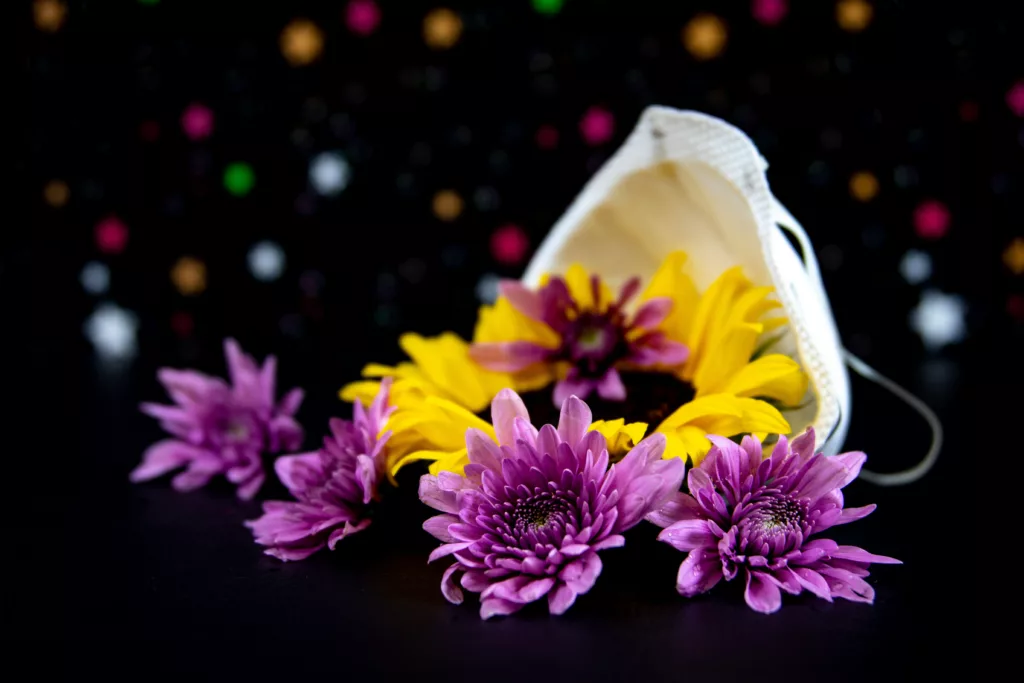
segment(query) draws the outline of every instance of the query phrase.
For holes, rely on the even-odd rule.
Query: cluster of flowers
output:
[[[266,553],[282,560],[300,560],[368,527],[382,488],[400,469],[418,461],[431,461],[417,491],[422,502],[440,512],[422,526],[442,543],[428,559],[451,558],[440,587],[449,602],[462,603],[463,589],[479,594],[481,618],[508,614],[545,597],[551,614],[561,614],[593,586],[601,571],[600,551],[625,545],[624,532],[646,520],[663,528],[658,539],[687,554],[677,571],[677,592],[690,597],[743,575],[748,606],[766,614],[780,609],[783,592],[872,603],[875,592],[865,580],[869,564],[899,561],[816,536],[824,530],[865,517],[875,507],[845,508],[841,489],[858,476],[865,454],[816,455],[813,429],[789,441],[790,426],[780,411],[799,405],[807,392],[807,378],[793,358],[764,351],[763,336],[786,322],[766,315],[778,307],[768,287],[756,287],[736,268],[724,272],[702,295],[684,272],[685,254],[669,255],[642,294],[637,278],[624,284],[617,298],[599,278],[574,265],[564,276],[550,276],[536,292],[516,282],[504,283],[495,305],[482,307],[472,344],[450,333],[431,339],[406,334],[400,341],[412,360],[394,367],[371,364],[364,369],[367,379],[345,386],[341,397],[354,401],[352,420],[334,419],[319,451],[277,457],[273,469],[295,500],[263,502],[263,516],[247,523]],[[225,343],[232,384],[191,371],[162,370],[159,377],[177,406],[143,405],[175,438],[152,445],[130,477],[139,482],[185,467],[172,481],[177,490],[191,490],[222,474],[238,486],[239,498],[252,498],[263,483],[263,453],[297,450],[303,434],[293,417],[303,397],[296,389],[275,404],[275,360],[271,357],[260,367],[231,340]]]

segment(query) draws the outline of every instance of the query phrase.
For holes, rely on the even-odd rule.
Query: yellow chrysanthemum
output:
[[[667,437],[666,457],[688,457],[698,464],[709,449],[708,433],[730,437],[742,434],[788,433],[791,427],[771,401],[787,407],[800,403],[807,390],[807,378],[793,359],[780,354],[756,355],[763,335],[785,323],[782,317],[766,317],[780,305],[770,297],[772,288],[754,286],[737,267],[724,272],[702,295],[683,270],[687,256],[677,251],[667,257],[641,296],[640,309],[660,298],[672,301],[666,315],[648,317],[658,322],[652,329],[626,327],[624,344],[640,339],[656,339],[660,347],[684,345],[690,350],[684,362],[671,366],[646,364],[635,377],[664,375],[677,385],[690,388],[693,397],[671,405],[650,393],[650,405],[643,405],[647,393],[631,400],[632,408],[640,407],[644,419],[626,424],[630,416],[622,414],[594,424],[608,439],[613,458],[626,452],[646,434],[650,422]],[[406,334],[399,342],[413,361],[391,368],[372,364],[363,371],[369,377],[394,376],[391,394],[397,409],[389,424],[391,431],[392,472],[414,460],[432,460],[431,473],[445,469],[460,472],[465,460],[464,432],[472,426],[494,436],[492,427],[481,415],[500,388],[510,387],[522,394],[535,393],[565,379],[573,363],[556,351],[563,342],[558,332],[535,315],[529,316],[503,296],[494,305],[481,307],[473,342],[491,347],[526,343],[535,355],[550,352],[551,357],[505,373],[482,368],[470,356],[470,345],[451,333],[431,339]],[[568,318],[616,313],[612,293],[579,266],[572,266],[562,280],[574,305],[562,314]],[[348,386],[341,392],[344,399],[368,398],[375,394],[378,381],[361,381]],[[617,403],[598,399],[605,411],[615,413]],[[634,369],[626,357],[619,365],[626,371]]]

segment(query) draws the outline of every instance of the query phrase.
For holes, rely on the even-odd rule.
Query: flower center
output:
[[[626,400],[620,401],[610,401],[593,394],[586,400],[595,420],[611,420],[623,418],[626,423],[641,422],[648,424],[649,434],[666,418],[681,406],[693,400],[695,393],[689,384],[668,373],[635,371],[624,371],[619,373],[627,390]],[[534,391],[520,394],[530,414],[532,422],[537,425],[558,423],[560,409],[553,405],[550,386]],[[485,410],[479,415],[485,420],[489,419],[489,411]]]
[[[529,498],[516,500],[510,513],[515,531],[519,533],[529,530],[534,531],[549,526],[552,522],[557,520],[564,525],[565,519],[571,508],[570,504],[562,498],[554,496],[550,493],[544,492]]]
[[[773,497],[762,502],[756,510],[752,511],[747,519],[748,528],[756,535],[762,536],[773,536],[791,533],[804,530],[807,507],[806,502],[786,497]]]
[[[599,314],[587,311],[569,323],[563,333],[563,342],[561,356],[577,367],[578,371],[587,377],[599,378],[617,362],[628,354],[628,349],[621,324],[621,316],[617,313]]]

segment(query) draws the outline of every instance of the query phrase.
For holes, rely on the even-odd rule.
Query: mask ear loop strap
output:
[[[842,348],[843,357],[847,365],[859,375],[889,391],[918,413],[927,422],[932,434],[931,444],[925,456],[912,468],[892,473],[878,473],[862,469],[859,477],[878,486],[899,486],[912,483],[922,478],[934,466],[942,447],[944,436],[942,425],[936,413],[919,398],[894,381],[884,376],[846,349]],[[808,236],[800,224],[778,200],[773,197],[773,218],[780,227],[793,235],[800,245],[805,268],[816,285],[824,292],[824,286],[814,251]]]

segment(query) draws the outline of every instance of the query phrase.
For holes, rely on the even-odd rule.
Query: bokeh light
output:
[[[1016,294],[1008,296],[1006,307],[1007,312],[1016,322],[1024,322],[1024,295]]]
[[[334,196],[342,192],[348,185],[351,172],[349,164],[339,152],[322,152],[314,157],[310,163],[309,174],[310,183],[318,194],[325,196]]]
[[[436,49],[449,49],[457,43],[463,30],[463,24],[460,16],[448,8],[438,8],[429,12],[424,19],[423,26],[423,34],[426,44],[430,47]]]
[[[160,134],[160,127],[158,122],[150,120],[142,122],[139,126],[139,135],[142,140],[148,143],[156,142],[159,138]]]
[[[946,294],[936,290],[926,290],[919,303],[911,313],[910,326],[919,334],[926,349],[935,350],[962,341],[966,334],[966,325],[965,321],[966,305],[960,296]]]
[[[181,125],[183,130],[187,137],[193,140],[199,140],[207,138],[212,134],[214,125],[214,119],[213,112],[207,107],[199,103],[191,103],[183,112],[181,118]]]
[[[94,237],[98,249],[104,253],[113,254],[121,253],[126,247],[128,239],[128,228],[117,216],[107,216],[97,223],[94,230]]]
[[[463,211],[464,203],[460,195],[453,190],[443,190],[436,193],[432,202],[432,209],[435,216],[442,221],[448,222],[455,221]]]
[[[529,250],[529,239],[522,227],[512,224],[507,224],[497,229],[491,236],[490,247],[492,255],[497,262],[507,265],[517,265],[524,260]]]
[[[849,182],[849,190],[852,197],[861,202],[866,202],[875,198],[879,191],[879,183],[876,177],[872,173],[865,171],[860,171],[852,175]]]
[[[248,267],[253,277],[262,282],[271,282],[280,278],[284,272],[286,263],[285,252],[278,244],[272,241],[266,240],[253,245],[247,256]]]
[[[251,166],[242,162],[235,162],[228,165],[225,170],[223,178],[224,187],[231,194],[239,197],[247,195],[255,185],[255,174]]]
[[[1019,117],[1024,117],[1024,81],[1017,81],[1008,91],[1006,95],[1006,101],[1007,105],[1013,113]]]
[[[479,301],[484,304],[493,304],[498,298],[501,279],[498,275],[491,273],[485,273],[478,281],[475,288],[475,293]]]
[[[873,6],[865,0],[840,0],[836,5],[836,19],[839,26],[844,30],[850,32],[860,32],[867,28],[871,22],[873,15]]]
[[[171,316],[170,321],[171,329],[178,337],[183,339],[191,336],[195,328],[195,322],[193,317],[188,311],[176,311]]]
[[[584,114],[579,125],[581,135],[586,143],[590,145],[599,145],[610,140],[614,132],[614,115],[604,107],[592,106]]]
[[[323,51],[324,39],[323,33],[317,25],[308,19],[300,18],[291,21],[284,29],[280,37],[280,48],[283,55],[291,66],[302,66],[310,64],[319,58]]]
[[[553,15],[560,12],[564,4],[564,0],[532,0],[532,6],[538,13],[548,15]]]
[[[35,25],[39,30],[50,33],[58,31],[63,25],[66,19],[67,11],[67,5],[61,0],[34,0],[33,5],[33,17]]]
[[[373,0],[350,0],[345,11],[345,19],[348,29],[356,35],[365,36],[371,35],[377,28],[381,19],[381,11]]]
[[[951,216],[947,207],[941,202],[937,200],[927,200],[920,203],[914,212],[913,218],[915,230],[919,237],[932,240],[942,238],[947,233],[950,226]]]
[[[178,291],[184,296],[195,296],[202,293],[207,287],[207,271],[205,263],[198,259],[188,256],[183,256],[175,263],[171,271],[171,280]]]
[[[931,277],[933,267],[931,257],[925,252],[918,250],[909,250],[904,255],[899,264],[899,271],[903,278],[911,285],[917,285],[923,283]]]
[[[1020,275],[1024,274],[1024,238],[1020,237],[1016,237],[1006,248],[1003,252],[1002,258],[1004,263],[1009,270],[1016,275]]]
[[[134,313],[111,303],[103,303],[85,320],[84,333],[94,346],[96,352],[103,358],[113,360],[126,359],[134,356],[137,350],[137,340],[138,318]]]
[[[727,40],[727,31],[725,23],[717,15],[702,13],[692,18],[685,26],[682,33],[682,40],[685,47],[693,57],[699,60],[709,60],[721,54],[725,47]]]
[[[543,125],[537,129],[535,138],[537,146],[542,149],[547,150],[553,149],[557,147],[559,136],[558,131],[554,126],[548,125]]]
[[[754,19],[760,23],[767,26],[774,26],[779,24],[785,17],[789,11],[788,0],[752,0],[751,7],[751,12]]]
[[[49,181],[44,187],[43,194],[44,199],[48,205],[54,208],[60,208],[66,205],[70,197],[70,189],[65,181],[57,179]]]
[[[80,274],[79,280],[84,290],[88,293],[94,295],[102,295],[108,291],[110,282],[110,271],[107,265],[96,261],[92,261],[85,264]]]

